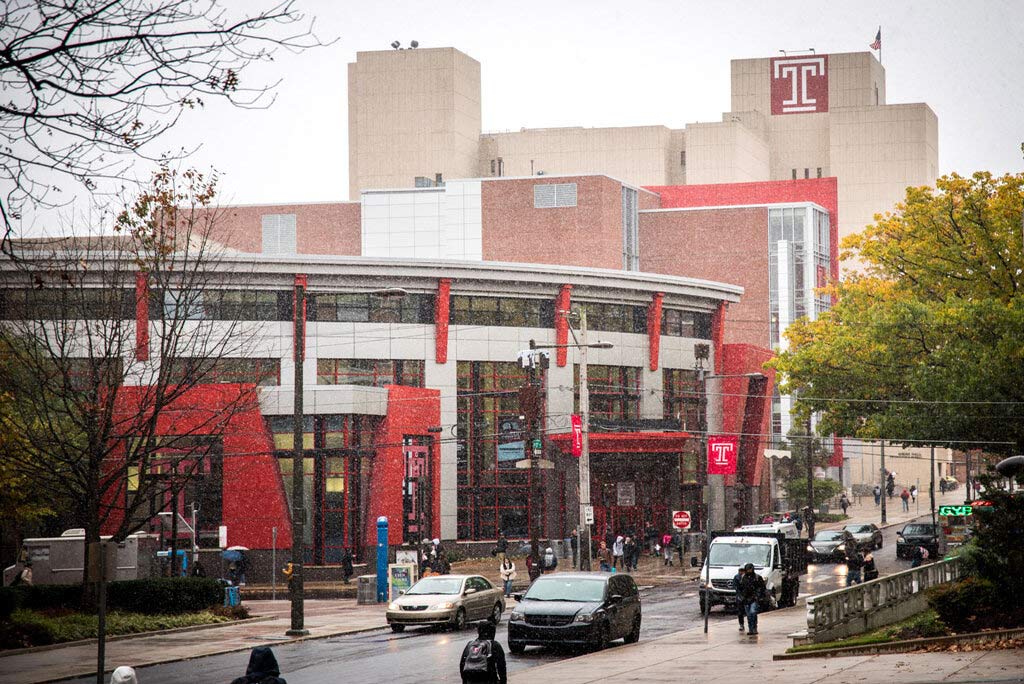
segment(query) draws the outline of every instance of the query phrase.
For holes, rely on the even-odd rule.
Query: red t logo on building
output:
[[[707,475],[728,475],[735,474],[737,466],[738,438],[734,436],[709,436],[707,450]]]
[[[818,56],[772,58],[770,63],[771,75],[771,111],[772,115],[785,114],[828,112],[828,55]]]
[[[582,420],[580,415],[572,414],[571,417],[572,439],[572,455],[575,457],[581,457],[582,453]]]

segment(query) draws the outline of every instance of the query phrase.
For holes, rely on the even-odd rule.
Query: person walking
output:
[[[573,528],[570,538],[570,545],[572,557],[572,566],[575,570],[579,568],[579,539],[577,530]]]
[[[651,522],[647,522],[644,531],[646,546],[651,556],[657,556],[658,554],[656,547],[657,546],[658,532]]]
[[[839,503],[843,513],[844,517],[848,517],[847,514],[847,510],[850,506],[850,502],[845,492],[843,492],[840,497]]]
[[[876,507],[880,506],[881,496],[881,489],[879,485],[875,485],[873,489],[873,494]]]
[[[512,560],[507,556],[503,558],[499,567],[499,573],[503,584],[504,594],[506,598],[510,597],[513,581],[517,576],[516,567]]]
[[[801,516],[798,513],[794,518],[794,524],[796,528],[798,533],[798,538],[802,533],[803,525],[803,521]]]
[[[902,501],[903,511],[905,512],[909,512],[909,506],[910,494],[907,488],[903,488],[900,497]]]
[[[862,582],[862,572],[865,562],[864,557],[856,547],[847,548],[846,555],[847,574],[846,581],[846,585],[851,586]]]
[[[597,554],[600,570],[603,572],[611,572],[613,567],[612,551],[608,549],[606,541],[601,541]]]
[[[612,547],[613,563],[613,568],[624,567],[624,537],[620,535],[616,537]]]
[[[249,661],[245,675],[232,680],[231,684],[286,684],[286,680],[280,676],[280,671],[278,663],[271,648],[266,646],[260,646],[252,649]]]
[[[528,577],[531,584],[542,574],[542,569],[540,560],[533,555],[532,550],[527,556],[525,562],[528,573]]]
[[[865,582],[879,578],[879,572],[876,566],[872,553],[869,551],[864,555],[863,578]]]
[[[341,557],[341,562],[343,578],[343,584],[350,585],[350,580],[354,573],[352,551],[348,548],[344,548]]]
[[[111,673],[110,684],[138,684],[137,676],[135,671],[132,667],[126,666],[120,666]]]
[[[623,546],[623,555],[626,571],[636,571],[637,565],[638,547],[631,536],[627,536],[624,541]]]
[[[915,568],[921,566],[924,561],[928,559],[929,553],[927,549],[919,545],[915,550],[912,556],[911,568]]]
[[[940,478],[939,483],[940,492],[943,496],[946,493],[947,489],[947,483],[945,479],[944,478]]]
[[[507,666],[503,646],[495,639],[496,631],[496,626],[488,620],[478,624],[478,633],[477,638],[467,643],[460,658],[459,669],[462,684],[479,683],[507,684]]]
[[[737,593],[738,598],[742,603],[747,622],[749,635],[757,635],[758,616],[760,604],[767,601],[767,591],[764,579],[754,571],[753,563],[747,563],[744,567],[744,575],[740,578]]]
[[[911,486],[909,491],[911,498],[911,503],[916,503],[916,498],[918,491],[916,484]]]
[[[661,544],[664,562],[663,563],[664,566],[673,566],[672,545],[672,538],[671,534],[667,533],[662,536]]]
[[[543,559],[543,572],[553,572],[557,567],[558,563],[556,554],[551,547],[546,547]]]
[[[740,633],[745,632],[745,620],[746,614],[744,604],[740,597],[740,584],[745,574],[744,567],[739,567],[732,581],[732,585],[736,598],[736,609],[738,620]]]
[[[495,555],[500,564],[506,558],[508,546],[508,541],[503,532],[499,532],[499,537],[496,543],[495,550]]]

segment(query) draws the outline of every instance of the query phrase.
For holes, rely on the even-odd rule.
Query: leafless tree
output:
[[[76,188],[93,192],[102,179],[120,179],[137,158],[154,158],[146,146],[176,124],[184,110],[202,107],[207,99],[222,99],[243,107],[265,107],[271,103],[276,83],[248,83],[243,76],[254,63],[272,61],[277,50],[301,51],[321,44],[308,21],[296,10],[293,0],[270,0],[273,5],[259,10],[260,0],[231,3],[237,10],[228,11],[219,0],[6,0],[0,6],[0,215],[3,221],[2,250],[10,255],[12,232],[28,207],[53,208],[68,202]]]
[[[163,167],[152,183],[118,218],[116,235],[87,235],[58,241],[14,241],[19,258],[0,261],[0,360],[0,393],[13,399],[0,414],[0,432],[19,435],[18,448],[0,455],[19,476],[75,504],[74,517],[86,531],[86,543],[100,540],[101,528],[119,541],[142,527],[219,458],[219,443],[231,418],[256,406],[257,394],[251,383],[227,388],[219,406],[198,405],[193,390],[223,372],[225,364],[261,372],[248,357],[260,323],[239,320],[246,317],[206,315],[212,298],[221,303],[227,280],[242,284],[249,275],[234,271],[210,236],[220,214],[212,205],[216,181],[190,170],[181,174]],[[136,317],[139,306],[152,314],[148,325],[142,325]]]

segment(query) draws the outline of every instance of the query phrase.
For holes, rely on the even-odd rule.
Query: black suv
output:
[[[603,648],[611,641],[622,637],[626,643],[638,642],[641,625],[641,603],[637,586],[630,575],[599,573],[559,573],[539,577],[521,597],[517,595],[518,604],[512,612],[508,625],[508,645],[511,653],[521,653],[527,645],[549,645]]]
[[[930,559],[941,559],[947,552],[948,544],[942,525],[927,523],[909,523],[898,533],[896,548],[896,558],[912,558],[916,547],[922,547],[928,550]]]

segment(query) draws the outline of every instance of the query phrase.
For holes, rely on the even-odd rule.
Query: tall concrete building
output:
[[[838,178],[840,237],[863,229],[877,212],[887,211],[904,196],[906,186],[932,184],[938,169],[937,117],[926,103],[887,105],[884,67],[868,52],[732,60],[730,109],[720,121],[688,124],[683,130],[658,126],[523,129],[517,132],[480,133],[480,65],[460,51],[449,49],[361,52],[350,66],[350,198],[366,189],[403,188],[432,183],[438,179],[602,173],[639,186],[729,183],[831,177]]]

